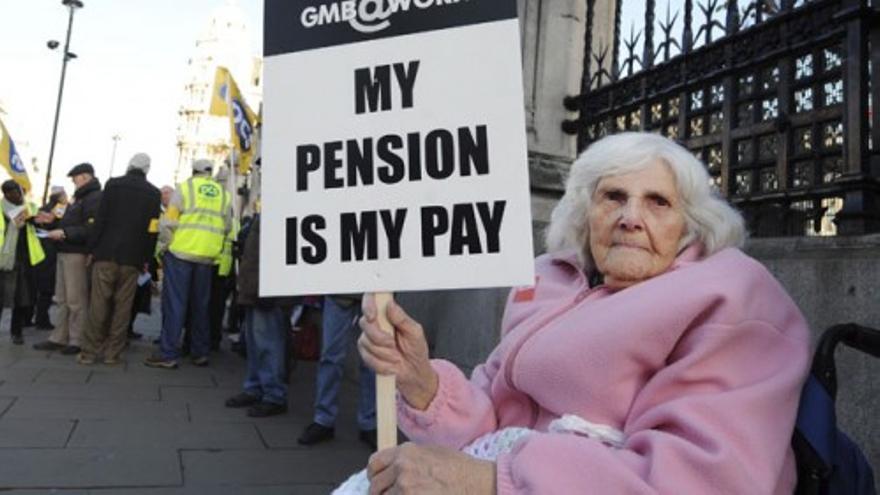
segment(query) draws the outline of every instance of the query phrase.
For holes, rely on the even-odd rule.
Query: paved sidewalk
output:
[[[358,441],[354,415],[357,394],[354,383],[345,382],[341,396],[341,416],[335,441],[308,448],[299,447],[295,439],[311,419],[314,384],[314,363],[299,363],[291,377],[290,411],[285,415],[263,419],[248,418],[243,411],[224,408],[224,399],[240,391],[245,360],[226,349],[213,356],[209,368],[197,368],[185,361],[177,371],[147,369],[140,362],[152,349],[151,338],[159,332],[158,316],[140,317],[135,326],[146,338],[133,344],[126,354],[127,363],[117,366],[80,366],[70,356],[32,350],[31,345],[48,337],[48,332],[25,330],[25,347],[10,344],[7,309],[0,329],[0,492],[8,494],[197,494],[324,494],[364,465],[371,451]]]

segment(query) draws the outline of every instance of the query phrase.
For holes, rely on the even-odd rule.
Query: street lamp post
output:
[[[112,152],[111,156],[110,167],[108,176],[108,180],[111,178],[113,173],[118,142],[121,140],[121,136],[118,134],[114,134],[111,138],[113,142]]]
[[[47,198],[51,180],[51,175],[61,106],[66,72],[67,62],[72,59],[76,59],[76,55],[69,51],[74,14],[76,9],[84,7],[82,0],[62,0],[62,4],[69,8],[69,21],[63,55],[62,68],[57,100],[50,150],[47,166],[46,179],[43,194],[42,201],[45,205]],[[46,45],[51,49],[55,49],[59,45],[57,41],[51,40]]]

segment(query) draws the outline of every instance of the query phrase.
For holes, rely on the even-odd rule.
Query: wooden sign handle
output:
[[[377,436],[377,445],[379,451],[397,446],[397,419],[396,396],[396,380],[394,375],[376,375],[376,392]],[[388,320],[386,314],[386,308],[393,298],[393,294],[389,292],[374,293],[377,310],[377,320],[381,330],[394,334],[394,329]]]

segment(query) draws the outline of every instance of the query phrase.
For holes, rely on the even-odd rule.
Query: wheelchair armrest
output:
[[[836,369],[834,355],[837,345],[842,343],[852,348],[871,355],[880,358],[880,331],[853,323],[834,325],[826,330],[820,339],[813,361],[811,371],[834,398],[836,394],[837,385],[836,377]]]

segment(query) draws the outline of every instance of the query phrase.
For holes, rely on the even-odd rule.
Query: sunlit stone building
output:
[[[250,106],[256,110],[260,107],[262,99],[262,58],[254,55],[249,28],[245,20],[245,15],[235,0],[229,0],[215,10],[195,43],[195,49],[189,57],[177,132],[178,161],[174,178],[175,182],[186,179],[190,174],[190,165],[193,159],[208,158],[220,163],[228,154],[230,140],[228,122],[225,118],[208,115],[216,68],[223,65],[230,70]]]

